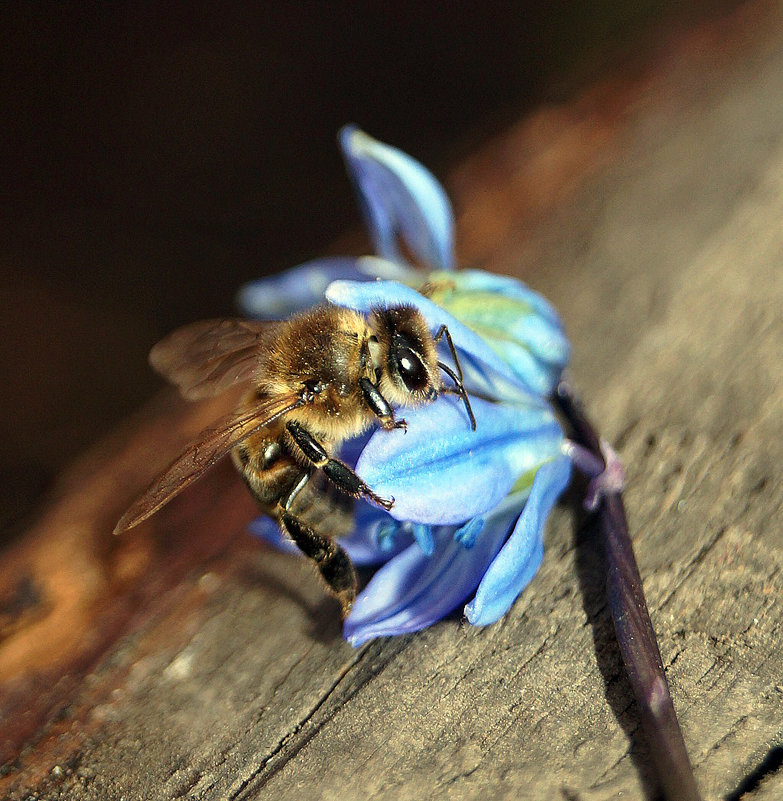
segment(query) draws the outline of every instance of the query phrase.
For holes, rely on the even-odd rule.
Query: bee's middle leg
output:
[[[394,499],[385,499],[377,495],[352,469],[342,462],[329,456],[328,452],[324,448],[313,436],[310,432],[298,423],[291,421],[286,424],[286,429],[309,462],[315,467],[320,468],[331,482],[342,491],[353,497],[362,497],[372,501],[387,510],[391,509],[394,503]]]

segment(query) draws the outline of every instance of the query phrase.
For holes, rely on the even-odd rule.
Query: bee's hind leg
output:
[[[356,595],[357,581],[353,565],[345,552],[334,540],[315,531],[293,515],[284,511],[280,513],[279,522],[305,556],[313,560],[320,574],[333,594],[341,604],[343,619],[349,613]]]
[[[302,521],[290,511],[293,500],[310,478],[310,474],[303,473],[302,477],[279,503],[278,518],[281,525],[304,555],[312,560],[332,593],[341,604],[343,618],[347,617],[356,596],[357,580],[353,566],[347,554],[335,540],[316,531]]]

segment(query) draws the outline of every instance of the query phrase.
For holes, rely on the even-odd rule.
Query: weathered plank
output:
[[[131,536],[112,542],[108,532],[127,501],[174,448],[216,414],[216,405],[186,408],[168,395],[72,468],[55,501],[6,559],[2,582],[4,640],[0,644],[3,759],[11,759],[0,788],[11,799],[350,798],[643,798],[648,791],[645,752],[602,597],[602,562],[594,533],[565,506],[553,517],[543,569],[505,620],[487,629],[474,630],[454,618],[420,634],[352,649],[340,640],[337,610],[305,564],[258,547],[242,531],[253,507],[229,469],[218,469]],[[783,744],[781,627],[783,482],[775,469],[782,461],[780,356],[783,349],[781,258],[783,251],[783,14],[779,4],[751,4],[722,22],[701,27],[667,46],[652,64],[606,81],[567,106],[549,107],[509,129],[453,174],[463,254],[502,271],[524,274],[559,306],[574,343],[573,376],[605,434],[616,442],[628,469],[627,505],[651,612],[696,775],[708,799],[724,798]],[[783,795],[783,773],[769,771],[752,797],[770,799]]]

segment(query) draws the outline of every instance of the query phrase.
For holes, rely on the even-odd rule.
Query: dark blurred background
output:
[[[242,282],[331,250],[337,236],[360,223],[334,139],[339,126],[350,121],[419,157],[439,175],[498,128],[543,100],[565,98],[606,69],[655,44],[669,29],[724,10],[731,3],[702,0],[684,11],[672,0],[569,2],[545,3],[166,3],[7,3],[0,9],[0,99],[2,114],[0,205],[0,334],[0,529],[17,530],[66,462],[150,395],[159,384],[146,365],[147,348],[167,330],[188,320],[231,313],[234,293]]]

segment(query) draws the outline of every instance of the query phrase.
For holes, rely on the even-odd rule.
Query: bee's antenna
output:
[[[461,376],[454,372],[449,366],[442,362],[438,361],[438,366],[454,381],[456,389],[456,393],[460,396],[464,404],[470,420],[472,430],[475,431],[477,427],[476,420],[470,404],[470,400],[462,382]],[[460,373],[458,362],[455,357],[455,362]]]
[[[463,384],[463,376],[457,352],[447,327],[444,323],[438,330],[434,337],[434,342],[437,343],[445,336],[448,345],[456,368],[456,373],[447,365],[439,361],[438,366],[454,381],[457,391],[463,401],[471,423],[472,430],[475,431],[477,427],[475,417],[470,404],[469,398]]]

